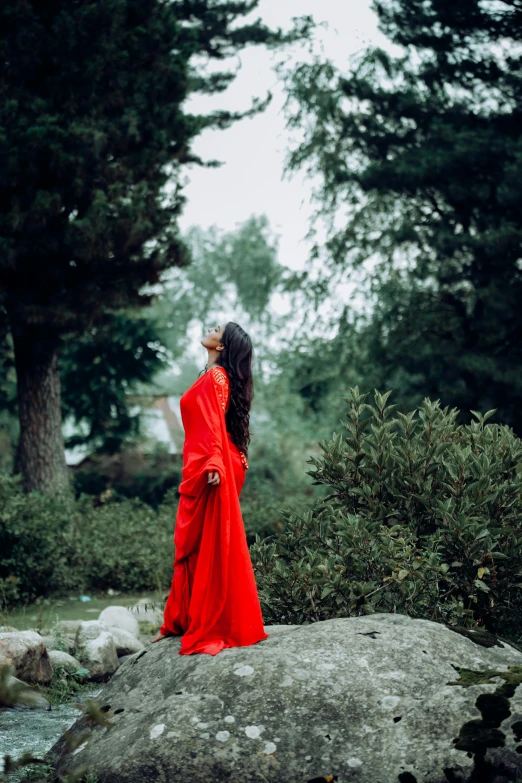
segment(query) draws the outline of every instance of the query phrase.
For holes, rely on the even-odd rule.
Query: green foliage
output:
[[[410,406],[417,406],[426,394],[466,411],[498,408],[502,420],[522,434],[520,363],[522,359],[521,265],[522,213],[520,209],[522,150],[522,58],[519,45],[522,34],[522,19],[517,2],[441,2],[437,0],[375,0],[380,27],[393,46],[392,51],[372,47],[353,60],[345,74],[321,57],[287,70],[289,124],[302,134],[289,159],[290,169],[306,169],[317,183],[318,214],[329,222],[328,240],[316,243],[312,256],[322,262],[319,272],[323,298],[333,296],[338,283],[366,274],[366,303],[375,309],[365,329],[352,337],[352,354],[340,366],[342,385],[397,389]],[[360,379],[350,377],[355,367]]]
[[[248,543],[254,543],[257,535],[263,538],[282,528],[282,508],[309,508],[319,493],[304,474],[304,456],[300,462],[294,453],[286,431],[281,434],[276,431],[271,438],[268,426],[265,431],[255,437],[249,452],[249,467],[240,498],[241,507]],[[295,445],[302,448],[302,442]]]
[[[158,511],[136,499],[124,500],[113,499],[101,504],[94,498],[84,495],[76,501],[65,502],[57,497],[36,492],[24,494],[18,477],[0,476],[0,494],[2,509],[0,513],[0,608],[6,609],[42,596],[61,595],[70,591],[79,592],[90,589],[149,590],[168,585],[172,577],[173,533],[175,514],[175,493],[167,493]]]
[[[159,507],[168,491],[178,486],[181,481],[182,455],[172,455],[163,444],[159,444],[151,453],[143,454],[139,449],[128,447],[122,448],[117,455],[98,454],[88,458],[87,463],[74,469],[72,482],[77,497],[84,494],[104,497],[106,493],[120,499],[129,498],[136,498],[155,509]]]
[[[365,378],[372,377],[372,357],[362,356],[358,349],[357,331],[352,321],[354,315],[345,307],[334,332],[326,339],[321,333],[321,328],[299,335],[298,343],[295,338],[290,338],[274,358],[280,373],[276,383],[277,396],[284,400],[289,414],[292,408],[299,411],[301,431],[307,433],[309,448],[319,439],[327,437],[344,412],[342,398],[345,389],[360,382]],[[281,424],[286,428],[286,415]]]
[[[270,29],[259,20],[241,25],[242,18],[253,11],[259,2],[234,2],[164,3],[157,0],[126,0],[102,5],[94,0],[77,5],[62,0],[46,6],[3,2],[0,15],[0,45],[5,66],[0,91],[3,109],[0,121],[0,157],[4,174],[0,190],[3,207],[0,223],[0,296],[12,326],[46,325],[62,332],[81,333],[86,325],[102,319],[108,311],[147,303],[152,298],[142,290],[144,285],[158,283],[161,271],[186,264],[187,254],[176,224],[184,199],[181,193],[181,170],[187,164],[217,165],[215,160],[206,163],[191,151],[192,140],[206,128],[226,128],[238,119],[260,112],[268,102],[253,98],[252,107],[243,113],[219,112],[196,116],[183,110],[190,93],[216,94],[225,91],[236,74],[230,71],[205,74],[194,59],[221,61],[251,44],[276,48],[309,35],[311,18],[299,18],[288,33]]]
[[[184,239],[191,252],[193,262],[184,275],[191,287],[184,293],[189,295],[193,317],[205,318],[209,312],[221,308],[232,290],[237,304],[254,319],[261,321],[269,317],[268,304],[273,292],[283,285],[291,275],[288,269],[279,264],[277,258],[277,239],[271,232],[266,215],[252,217],[242,223],[235,231],[221,232],[214,226],[205,231],[197,227],[190,228]]]
[[[509,619],[513,608],[522,608],[522,541],[519,528],[522,511],[522,444],[509,427],[484,423],[496,412],[492,410],[483,415],[473,411],[476,420],[469,425],[456,425],[457,411],[426,399],[417,411],[394,414],[395,405],[386,405],[390,393],[375,392],[375,405],[366,404],[358,386],[349,390],[345,431],[320,444],[322,456],[311,458],[313,482],[330,487],[330,495],[305,514],[285,513],[286,530],[251,547],[266,622],[303,622],[389,610],[466,626],[479,625],[493,631]]]
[[[169,585],[172,577],[173,547],[173,535],[175,510],[170,493],[166,502],[157,512],[137,499],[131,499],[120,502],[110,502],[91,510],[87,515],[82,514],[82,523],[86,530],[80,541],[82,560],[82,569],[85,582],[92,590],[104,589],[110,584],[122,591],[152,590],[161,585]]]
[[[69,505],[53,494],[47,498],[35,492],[25,496],[20,486],[20,477],[0,476],[1,511],[0,516],[0,582],[1,602],[8,605],[15,599],[20,600],[31,599],[46,592],[49,586],[61,582],[64,574],[75,561],[70,534],[71,523]],[[65,589],[69,587],[67,583],[61,586]]]
[[[307,36],[312,25],[310,18],[297,19],[289,32],[267,28],[259,19],[241,24],[242,19],[255,9],[259,1],[205,0],[195,3],[154,0],[116,0],[107,4],[91,0],[78,4],[61,0],[45,5],[7,0],[0,7],[0,48],[4,65],[0,87],[0,162],[4,176],[0,182],[0,336],[8,329],[13,339],[18,386],[20,434],[15,470],[23,473],[25,490],[66,491],[57,358],[61,342],[108,324],[116,313],[149,305],[165,271],[187,265],[189,254],[179,235],[178,218],[185,199],[182,193],[182,170],[186,164],[219,165],[218,161],[204,161],[191,151],[192,141],[206,128],[226,128],[235,121],[263,110],[270,100],[253,99],[251,107],[243,112],[221,111],[199,116],[183,111],[192,92],[212,94],[224,91],[236,75],[228,70],[207,74],[196,66],[235,55],[250,44],[277,47]],[[94,421],[94,436],[108,435],[110,449],[133,424],[122,408],[123,394],[107,381],[99,401],[92,389],[101,378],[94,373],[81,407]],[[120,412],[119,422],[113,423],[112,409]],[[50,453],[41,464],[44,448]]]
[[[127,397],[139,384],[148,383],[166,364],[167,352],[159,340],[159,323],[150,312],[137,313],[129,311],[108,317],[106,323],[88,330],[74,341],[63,342],[60,353],[60,366],[62,413],[64,419],[70,416],[76,425],[86,425],[85,434],[79,428],[76,434],[66,439],[65,446],[70,448],[86,444],[109,453],[114,453],[124,442],[136,437],[140,431],[140,417],[131,415]]]

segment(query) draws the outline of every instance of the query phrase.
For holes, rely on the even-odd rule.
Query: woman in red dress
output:
[[[264,628],[257,590],[239,503],[239,497],[248,467],[249,417],[253,388],[251,369],[252,345],[250,338],[238,324],[229,322],[220,326],[210,328],[201,342],[208,352],[208,363],[205,371],[182,396],[180,405],[185,434],[182,479],[179,489],[180,497],[174,532],[174,572],[170,591],[164,612],[164,621],[153,643],[169,636],[181,636],[180,654],[205,653],[215,655],[225,647],[247,646],[268,638]]]

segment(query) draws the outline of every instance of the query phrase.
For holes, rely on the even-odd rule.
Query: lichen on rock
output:
[[[217,655],[179,656],[180,637],[167,638],[126,659],[100,693],[99,704],[113,714],[110,733],[98,725],[77,756],[79,763],[88,765],[101,783],[139,783],[148,779],[176,781],[244,783],[303,781],[332,777],[364,783],[414,781],[472,783],[478,765],[511,764],[522,735],[522,688],[517,688],[522,653],[507,644],[483,646],[439,623],[392,614],[377,615],[341,618],[299,626],[267,626],[268,639],[249,647],[227,648]],[[485,754],[479,755],[473,740],[473,727],[485,716],[490,728]],[[60,774],[67,762],[67,746],[59,740],[48,756]],[[85,727],[84,716],[71,729],[72,734],[80,734]]]

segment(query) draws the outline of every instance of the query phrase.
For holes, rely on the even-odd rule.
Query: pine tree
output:
[[[153,295],[142,290],[160,281],[163,270],[187,263],[188,254],[178,235],[177,220],[183,205],[180,174],[187,163],[204,163],[191,150],[191,142],[205,127],[225,128],[238,119],[261,110],[267,103],[258,100],[244,113],[217,112],[204,116],[189,114],[182,105],[191,92],[215,93],[226,89],[235,75],[225,70],[205,76],[193,64],[197,55],[217,62],[251,44],[279,46],[307,34],[310,19],[298,20],[290,33],[271,30],[260,21],[237,24],[258,5],[258,0],[96,0],[4,1],[0,9],[0,306],[5,312],[14,345],[20,425],[19,460],[26,490],[56,491],[68,488],[61,426],[58,357],[61,344],[125,308],[146,306]]]
[[[329,62],[319,61],[296,68],[290,75],[290,123],[304,129],[304,141],[292,152],[290,167],[307,167],[315,175],[320,174],[319,209],[329,217],[339,210],[346,216],[342,230],[332,230],[326,247],[331,269],[355,270],[369,259],[381,261],[372,275],[377,309],[361,354],[366,366],[380,364],[381,372],[371,383],[401,389],[419,402],[426,394],[465,411],[498,408],[498,416],[522,435],[522,382],[519,371],[522,360],[522,176],[522,58],[519,45],[522,37],[522,4],[514,0],[487,2],[480,0],[380,0],[374,4],[382,30],[397,48],[393,52],[369,48],[347,75],[340,74]]]

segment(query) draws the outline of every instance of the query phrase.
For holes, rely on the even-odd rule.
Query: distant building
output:
[[[171,454],[182,454],[184,435],[180,411],[180,397],[163,395],[157,395],[129,395],[130,413],[135,416],[140,412],[142,425],[143,437],[139,445],[140,451],[147,453],[154,450],[155,446],[159,443],[165,444]],[[70,466],[76,466],[83,462],[90,454],[92,449],[88,444],[65,450],[66,464]],[[71,421],[66,421],[63,428],[64,436],[69,437],[80,432],[82,428],[72,425]]]

